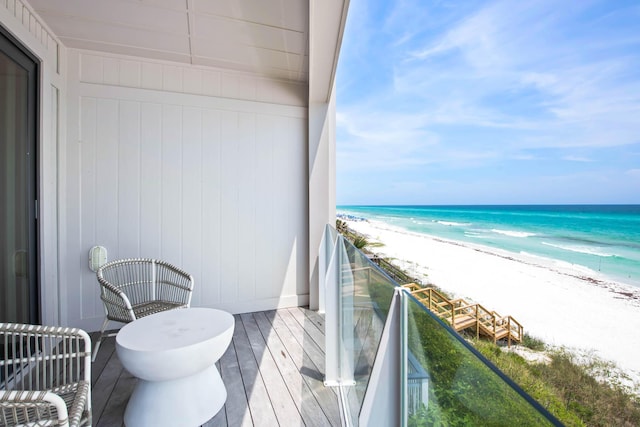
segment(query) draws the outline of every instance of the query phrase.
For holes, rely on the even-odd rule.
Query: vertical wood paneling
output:
[[[198,69],[191,69],[185,68],[183,73],[184,77],[183,90],[187,93],[193,93],[198,94],[202,93],[202,71]]]
[[[162,225],[161,221],[162,203],[162,130],[159,124],[162,118],[162,106],[158,104],[144,103],[141,106],[140,145],[140,162],[139,166],[141,173],[140,212],[139,225],[140,257],[161,258],[162,241],[161,236]]]
[[[247,113],[240,113],[238,127],[239,135],[237,143],[238,147],[238,174],[237,178],[238,204],[238,240],[240,263],[238,279],[243,297],[255,299],[256,277],[256,253],[255,240],[257,235],[255,222],[256,212],[259,208],[256,204],[256,170],[255,139],[256,135],[255,124],[255,114]],[[270,278],[261,275],[261,286],[273,286]]]
[[[137,257],[140,250],[139,233],[138,235],[140,212],[140,194],[142,190],[140,178],[140,104],[136,102],[121,102],[119,104],[118,166],[118,173],[117,178],[118,184],[118,253],[121,258]]]
[[[223,73],[221,81],[221,92],[222,96],[230,98],[251,99],[256,99],[256,91],[257,83],[255,78],[251,78],[247,76],[236,74]]]
[[[273,209],[275,228],[280,234],[274,242],[274,260],[275,272],[280,284],[279,289],[270,289],[272,298],[279,292],[285,295],[290,294],[295,287],[292,283],[293,279],[291,262],[296,260],[292,256],[296,242],[296,236],[292,226],[293,221],[298,213],[297,208],[291,200],[294,196],[289,190],[290,182],[290,175],[282,173],[275,173],[274,178],[273,188],[271,193],[275,201]],[[290,142],[286,140],[287,136],[286,128],[287,122],[286,118],[278,117],[273,119],[274,139],[279,142],[274,145],[274,154],[273,163],[275,171],[290,171],[293,166],[290,162],[292,161]]]
[[[241,162],[239,157],[237,140],[239,132],[238,125],[238,113],[224,111],[221,115],[221,162],[220,166],[221,174],[221,195],[220,199],[221,209],[221,231],[220,235],[221,241],[221,288],[220,293],[222,302],[232,302],[238,299],[239,291],[238,270],[240,265],[244,265],[241,259],[241,255],[238,244],[238,233],[239,229],[238,218],[238,192],[237,183]]]
[[[162,169],[161,186],[162,190],[161,227],[162,243],[161,256],[169,262],[178,265],[182,264],[181,254],[182,222],[182,152],[181,148],[182,140],[182,108],[174,105],[163,105],[161,125],[162,131]]]
[[[202,77],[202,93],[206,95],[213,96],[220,96],[221,90],[221,73],[216,71],[204,71]]]
[[[255,165],[256,176],[255,203],[258,214],[256,218],[256,233],[254,241],[256,252],[255,268],[257,279],[255,297],[261,299],[270,297],[273,292],[273,288],[281,285],[274,275],[274,256],[273,249],[274,239],[278,238],[280,230],[275,229],[273,208],[276,201],[273,196],[274,183],[273,178],[274,173],[273,154],[275,141],[272,123],[273,117],[262,115],[256,115],[256,133],[259,137],[255,146],[256,167]],[[269,278],[271,286],[266,286],[263,278]]]
[[[179,92],[183,90],[183,67],[165,65],[161,68],[163,68],[163,89],[167,91],[172,91]]]
[[[183,228],[182,241],[182,263],[181,267],[193,275],[196,281],[201,284],[194,292],[194,305],[200,305],[202,300],[202,255],[203,251],[202,240],[202,165],[201,161],[202,153],[202,110],[195,108],[184,108],[182,122],[182,163],[183,183],[181,207]]]
[[[96,231],[96,241],[109,250],[111,260],[121,256],[118,252],[118,176],[119,170],[118,159],[119,117],[118,110],[119,104],[116,100],[97,99],[96,130],[96,178],[94,191],[96,192],[96,213],[95,217]],[[85,219],[90,221],[90,217]]]
[[[141,65],[139,61],[122,60],[120,61],[119,84],[123,86],[136,87],[140,87],[141,83]]]
[[[102,83],[103,77],[103,69],[102,65],[103,63],[102,58],[97,56],[91,55],[82,55],[80,59],[80,77],[83,81],[95,83]]]
[[[81,114],[83,119],[80,128],[81,141],[73,145],[79,150],[80,160],[78,166],[83,165],[78,172],[79,176],[81,212],[82,221],[78,223],[82,238],[81,250],[86,250],[95,245],[101,244],[96,239],[96,203],[99,196],[96,191],[96,170],[97,166],[96,149],[97,114],[97,101],[93,98],[82,98],[80,105]],[[88,317],[96,315],[100,311],[97,286],[84,286],[81,292],[77,292],[77,297],[81,297],[87,302],[79,305],[75,300],[76,296],[72,296],[69,302],[71,307],[81,307],[81,314]]]
[[[163,81],[162,66],[159,64],[147,62],[143,62],[141,68],[141,86],[142,88],[159,90],[162,89]]]
[[[219,111],[211,110],[205,110],[203,114],[202,127],[202,175],[203,179],[202,196],[202,211],[203,215],[202,234],[203,255],[202,264],[202,275],[199,282],[201,288],[202,302],[210,305],[220,303],[221,271],[223,266],[221,262],[221,167],[221,115]]]
[[[58,228],[59,212],[57,208],[57,198],[59,194],[59,188],[56,178],[58,170],[57,160],[62,153],[58,152],[60,142],[58,137],[59,133],[59,88],[53,84],[48,84],[44,78],[41,102],[42,107],[42,126],[40,160],[41,167],[40,172],[42,186],[39,191],[40,217],[40,240],[41,244],[40,259],[40,281],[41,321],[46,324],[50,324],[58,312],[60,298],[57,287],[59,266],[53,261],[57,258],[58,247],[64,239]]]
[[[120,80],[120,73],[119,62],[117,59],[105,57],[103,60],[103,83],[110,85],[118,85]]]

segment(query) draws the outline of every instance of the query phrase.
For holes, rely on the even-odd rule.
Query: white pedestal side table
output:
[[[139,380],[129,400],[124,417],[126,427],[163,426],[199,426],[214,416],[224,405],[227,395],[226,390],[215,364],[227,349],[231,341],[235,324],[233,316],[225,311],[206,308],[189,308],[166,311],[141,318],[122,327],[116,338],[116,350],[122,365]]]

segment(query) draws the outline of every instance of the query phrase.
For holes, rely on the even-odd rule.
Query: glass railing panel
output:
[[[318,298],[317,302],[313,300],[312,295],[310,295],[310,306],[312,309],[317,308],[320,313],[325,313],[326,309],[326,290],[327,278],[329,266],[333,256],[334,251],[337,247],[336,243],[338,235],[336,230],[331,225],[327,224],[325,227],[319,248],[318,265]]]
[[[407,426],[477,426],[481,425],[502,426],[537,426],[554,425],[553,417],[482,357],[455,332],[413,298],[406,295],[407,317],[405,335],[407,340],[405,374],[407,382],[404,403],[408,413]]]
[[[356,425],[382,334],[383,329],[394,291],[395,283],[364,254],[345,239],[344,244],[344,251],[341,264],[341,274],[340,287],[342,336],[345,349],[342,365],[352,370],[354,385],[346,388],[346,401],[354,425]]]

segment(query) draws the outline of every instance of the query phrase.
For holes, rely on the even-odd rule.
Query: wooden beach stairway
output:
[[[505,338],[510,346],[512,342],[522,342],[524,334],[522,325],[511,316],[502,316],[495,311],[491,311],[480,304],[468,302],[463,299],[449,299],[433,288],[425,288],[415,283],[402,285],[429,310],[452,326],[457,332],[474,328],[477,337],[483,336],[492,339],[494,343]]]

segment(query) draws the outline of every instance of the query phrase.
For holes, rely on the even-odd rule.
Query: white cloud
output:
[[[594,161],[595,160],[586,157],[576,156],[568,155],[570,156],[564,156],[563,159],[564,160],[568,161],[577,162],[589,163]]]

